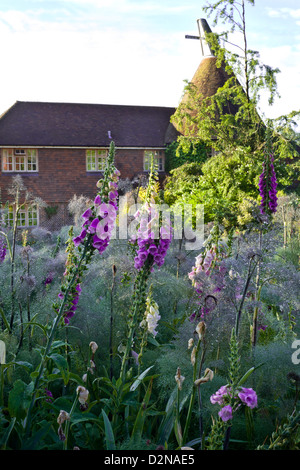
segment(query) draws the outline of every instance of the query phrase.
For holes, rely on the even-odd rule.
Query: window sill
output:
[[[7,175],[20,175],[24,176],[29,175],[38,175],[39,173],[39,171],[3,171],[2,169],[1,173]]]

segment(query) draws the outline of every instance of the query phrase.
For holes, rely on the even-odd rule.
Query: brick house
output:
[[[28,190],[45,201],[49,207],[57,208],[57,215],[51,224],[62,225],[72,223],[68,214],[67,206],[74,194],[93,198],[95,194],[95,185],[101,176],[111,139],[115,142],[116,150],[115,164],[121,173],[121,179],[132,179],[139,175],[147,175],[152,153],[155,157],[161,181],[165,175],[165,152],[166,146],[176,140],[179,135],[185,133],[183,129],[171,123],[171,118],[179,108],[123,105],[29,102],[18,101],[0,117],[0,187],[2,204],[11,200],[7,190],[11,183],[13,175],[20,174]],[[205,34],[211,31],[205,19],[199,19],[198,24],[201,49],[199,65],[191,81],[203,98],[211,96],[229,79],[224,67],[217,67],[216,60],[205,40]],[[38,211],[27,206],[21,215],[20,225],[23,227],[36,225],[49,226],[45,209]],[[184,107],[188,97],[186,93],[180,102]],[[13,218],[13,206],[9,217]],[[228,112],[236,112],[233,108]],[[187,107],[186,112],[191,112]]]
[[[112,138],[116,147],[115,163],[121,174],[122,179],[128,178],[132,180],[135,176],[148,173],[151,154],[154,155],[161,178],[165,173],[165,146],[176,139],[178,134],[169,120],[176,109],[164,107],[55,103],[18,101],[0,117],[0,184],[2,204],[11,200],[7,190],[11,183],[13,175],[21,175],[27,190],[44,200],[48,206],[57,209],[57,219],[62,225],[69,222],[68,217],[67,205],[74,194],[93,198],[95,194],[95,185],[101,176],[109,146]],[[47,217],[44,209],[37,210],[26,206],[20,217],[20,226],[47,225]]]

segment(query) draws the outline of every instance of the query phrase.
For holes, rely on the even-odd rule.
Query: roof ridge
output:
[[[52,101],[35,101],[21,100],[17,100],[5,113],[10,109],[17,104],[46,104],[55,105],[84,106],[101,106],[116,107],[139,108],[147,108],[170,109],[174,109],[177,107],[175,106],[164,106],[152,105],[124,104],[102,103],[96,103],[78,102]]]

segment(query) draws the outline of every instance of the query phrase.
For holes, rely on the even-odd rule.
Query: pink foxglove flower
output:
[[[4,260],[6,256],[7,248],[6,244],[4,239],[0,236],[0,262],[1,264]]]
[[[210,400],[212,404],[217,404],[222,405],[224,402],[224,398],[227,394],[228,396],[229,391],[227,387],[228,386],[222,386],[217,392],[210,397]]]
[[[227,406],[222,407],[218,414],[222,420],[223,421],[225,422],[232,419],[233,415],[233,411],[231,406],[229,405],[225,405]]]
[[[242,388],[241,392],[238,393],[238,395],[242,402],[252,409],[256,407],[257,407],[257,395],[255,391],[251,388]]]
[[[145,204],[144,208],[139,211],[134,215],[138,223],[138,229],[135,237],[131,239],[131,243],[136,245],[137,249],[135,258],[134,259],[136,269],[140,271],[148,259],[152,266],[156,265],[160,268],[163,264],[172,239],[172,230],[170,225],[167,221],[160,227],[158,227],[158,219],[153,212],[150,204]]]

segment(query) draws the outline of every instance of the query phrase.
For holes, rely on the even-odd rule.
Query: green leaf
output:
[[[71,380],[81,385],[84,385],[84,383],[81,377],[78,375],[74,373],[70,372],[69,375],[69,380]]]
[[[151,366],[145,370],[145,371],[141,373],[131,386],[130,389],[130,391],[133,391],[137,389],[137,388],[145,377],[150,369],[154,367],[152,366]]]
[[[153,378],[151,378],[150,382],[143,401],[141,405],[134,425],[131,437],[131,443],[137,444],[140,442],[142,435],[144,427],[144,424],[147,412],[147,406],[148,406],[152,390],[153,380]]]
[[[148,336],[148,343],[152,344],[157,347],[160,347],[161,346],[159,342],[158,344],[158,341],[152,336]]]
[[[55,341],[54,340],[51,346],[51,348],[52,350],[60,347],[65,347],[66,345],[65,341],[59,340]]]
[[[55,364],[60,371],[65,385],[67,385],[67,384],[69,380],[69,369],[67,361],[65,357],[60,355],[61,354],[54,353],[48,356],[50,357],[48,358],[52,359]]]
[[[176,384],[170,396],[166,406],[164,419],[162,421],[158,431],[158,444],[163,445],[167,442],[172,431],[174,426],[175,416],[175,402],[177,398],[178,388]]]
[[[178,443],[178,446],[181,447],[182,445],[182,440],[183,438],[181,425],[179,420],[178,417],[175,417],[174,428],[175,435]]]
[[[13,363],[16,365],[18,365],[25,368],[26,370],[31,371],[33,369],[33,365],[30,363],[26,361],[17,361]]]
[[[9,394],[8,402],[8,406],[9,412],[12,417],[16,417],[17,420],[24,419],[26,416],[31,400],[34,385],[32,381],[28,386],[26,383],[19,379],[14,384],[13,388]]]
[[[242,385],[254,371],[263,365],[265,363],[262,363],[258,365],[258,366],[250,368],[244,375],[240,380],[238,384],[238,387]]]
[[[5,450],[7,443],[8,440],[15,424],[16,420],[15,416],[11,421],[8,427],[5,431],[4,435],[3,435],[1,440],[0,443],[0,448],[1,450]]]
[[[10,326],[8,321],[5,315],[4,311],[0,306],[0,314],[2,318],[4,324],[7,330],[10,331]]]
[[[98,417],[95,416],[95,414],[88,412],[84,412],[86,413],[74,413],[72,416],[71,424],[72,428],[73,426],[78,424],[81,423],[91,422],[99,425],[100,427],[100,422]]]
[[[42,421],[44,422],[40,423],[44,425],[36,432],[34,434],[30,439],[26,440],[22,443],[22,450],[36,450],[41,449],[44,447],[42,439],[47,435],[51,428],[51,423],[47,423],[46,421]]]
[[[116,449],[115,444],[115,440],[113,430],[110,422],[107,415],[103,409],[102,410],[102,414],[104,422],[105,431],[106,445],[106,449],[109,450],[114,450]]]

